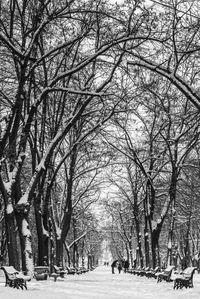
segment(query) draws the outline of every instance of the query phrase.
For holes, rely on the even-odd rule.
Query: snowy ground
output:
[[[19,290],[10,288],[4,286],[4,274],[0,271],[0,298],[5,299],[82,299],[156,299],[198,299],[200,295],[200,274],[194,274],[194,288],[190,289],[173,290],[173,283],[167,283],[165,282],[157,283],[155,279],[149,279],[145,277],[139,277],[129,274],[122,273],[118,274],[117,272],[113,275],[110,267],[103,266],[95,269],[95,270],[85,274],[72,276],[68,275],[63,279],[59,278],[56,283],[51,278],[46,281],[37,281],[33,278],[28,284],[28,290]]]

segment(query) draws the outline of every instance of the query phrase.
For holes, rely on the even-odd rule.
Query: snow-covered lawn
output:
[[[190,289],[173,290],[173,283],[167,283],[165,282],[157,283],[155,279],[149,279],[145,277],[139,277],[129,274],[119,273],[111,274],[111,268],[103,266],[97,268],[93,271],[85,274],[72,276],[68,275],[63,279],[59,278],[56,283],[51,278],[46,281],[37,281],[33,278],[28,284],[28,290],[19,290],[10,288],[4,286],[4,274],[0,272],[0,298],[5,299],[73,299],[149,299],[196,299],[200,298],[200,274],[194,274],[194,288]]]

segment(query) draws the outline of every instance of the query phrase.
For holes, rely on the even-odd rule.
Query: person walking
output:
[[[117,260],[113,261],[113,263],[111,265],[112,270],[112,274],[115,274],[114,269],[116,267],[117,267],[118,260]]]
[[[129,268],[129,261],[127,259],[124,263],[124,272],[126,273]]]
[[[123,263],[119,262],[118,267],[119,275],[121,272],[122,268],[122,264]]]

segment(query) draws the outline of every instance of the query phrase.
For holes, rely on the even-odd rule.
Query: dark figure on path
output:
[[[113,261],[113,263],[111,265],[112,270],[112,274],[115,274],[114,269],[116,267],[117,267],[118,260],[117,260]]]
[[[137,262],[136,259],[133,261],[133,267],[135,270]]]
[[[129,268],[129,261],[127,259],[124,263],[124,272],[126,273]]]
[[[122,264],[123,263],[119,262],[118,267],[119,275],[122,269]]]

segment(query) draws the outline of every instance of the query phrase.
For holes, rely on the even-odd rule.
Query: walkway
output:
[[[119,274],[117,272],[113,275],[110,267],[103,266],[97,268],[93,271],[85,274],[72,276],[68,275],[63,279],[59,278],[56,283],[51,279],[44,281],[37,281],[34,279],[28,283],[28,290],[26,291],[12,289],[8,287],[4,287],[4,277],[0,274],[0,298],[5,299],[173,299],[198,299],[200,292],[200,275],[195,273],[194,282],[194,289],[173,290],[173,283],[168,283],[164,282],[157,284],[156,279],[148,279],[145,277],[139,277],[132,275],[123,273]]]

